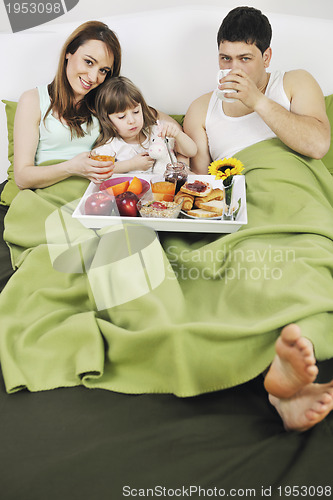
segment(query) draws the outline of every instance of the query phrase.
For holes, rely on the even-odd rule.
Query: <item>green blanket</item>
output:
[[[222,236],[172,233],[160,233],[159,238],[149,229],[135,224],[115,226],[97,231],[86,229],[71,217],[74,201],[81,196],[87,185],[86,181],[74,178],[41,190],[20,192],[12,203],[5,220],[5,237],[11,248],[13,263],[18,269],[0,296],[1,333],[0,356],[7,392],[13,392],[25,388],[33,391],[80,385],[128,393],[171,393],[184,397],[235,386],[255,377],[268,366],[274,355],[274,343],[282,327],[291,322],[297,322],[306,336],[314,343],[317,359],[333,358],[333,180],[323,162],[296,155],[276,139],[262,142],[238,153],[237,158],[244,162],[247,190],[248,224],[235,233]]]

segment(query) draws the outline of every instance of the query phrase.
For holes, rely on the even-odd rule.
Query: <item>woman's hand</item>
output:
[[[74,175],[86,178],[91,181],[98,184],[112,175],[114,166],[112,161],[106,162],[97,161],[90,158],[90,152],[84,152],[69,160],[50,165],[35,165],[35,157],[39,142],[39,127],[41,118],[39,94],[37,89],[32,89],[24,93],[21,97],[17,106],[14,125],[14,166],[15,182],[20,189],[29,189],[44,188],[66,179]]]
[[[88,179],[96,184],[99,184],[113,175],[114,165],[113,161],[98,161],[91,158],[89,152],[84,152],[77,155],[72,159],[67,161],[67,167],[69,175],[77,175]]]

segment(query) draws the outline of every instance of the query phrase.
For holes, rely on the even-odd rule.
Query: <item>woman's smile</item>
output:
[[[92,85],[92,83],[89,83],[81,77],[79,77],[81,83],[84,89],[89,90],[91,89]]]

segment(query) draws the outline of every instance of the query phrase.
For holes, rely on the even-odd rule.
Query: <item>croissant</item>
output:
[[[183,198],[182,210],[186,211],[190,210],[193,206],[194,200],[194,196],[189,195],[179,191],[175,196],[174,199],[175,203],[176,202],[182,198]]]

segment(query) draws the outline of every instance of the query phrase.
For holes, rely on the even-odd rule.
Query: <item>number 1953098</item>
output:
[[[331,497],[332,491],[332,486],[283,486],[285,487],[279,486],[277,489],[280,497],[296,497],[296,496],[309,498],[314,497],[316,498],[321,497]]]
[[[59,14],[63,12],[61,3],[53,3],[49,2],[45,3],[41,2],[17,2],[13,3],[9,3],[5,4],[8,14],[52,14],[50,13]]]

